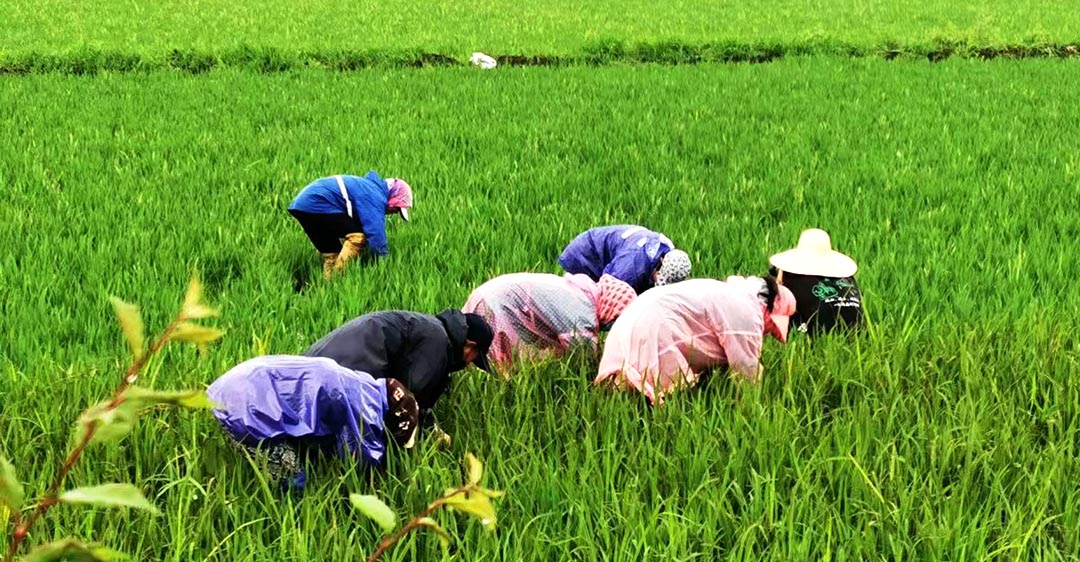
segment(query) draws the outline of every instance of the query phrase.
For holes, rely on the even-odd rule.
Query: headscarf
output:
[[[673,249],[664,256],[660,269],[657,273],[655,285],[661,286],[685,280],[690,275],[691,265],[690,259],[687,253],[681,250]]]
[[[397,444],[407,449],[413,447],[419,423],[419,407],[413,394],[396,379],[386,379],[388,409],[384,419],[385,426]]]
[[[637,293],[630,285],[610,275],[605,274],[601,276],[598,283],[600,291],[597,308],[597,315],[601,326],[612,323],[636,297]]]
[[[777,293],[774,299],[771,312],[762,302],[764,321],[764,333],[772,336],[781,342],[786,343],[789,329],[790,316],[796,311],[796,301],[792,291],[781,285],[777,285]],[[754,276],[740,276],[734,275],[724,279],[725,283],[742,288],[746,293],[748,297],[760,300],[767,287],[767,282],[762,278]]]
[[[766,333],[772,335],[781,342],[786,343],[788,338],[790,317],[796,311],[796,301],[792,292],[780,284],[777,288],[777,292],[771,312],[766,309],[765,315]]]
[[[389,193],[389,197],[387,207],[395,207],[399,209],[408,209],[413,207],[413,196],[411,186],[403,180],[396,178],[389,178],[387,181]]]

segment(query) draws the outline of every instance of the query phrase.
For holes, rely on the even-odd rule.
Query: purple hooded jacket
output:
[[[559,259],[559,263],[567,273],[587,275],[596,282],[604,273],[630,284],[639,294],[653,286],[652,276],[662,257],[675,248],[674,244],[664,235],[636,225],[615,225],[591,229],[577,236],[564,250]]]
[[[279,438],[333,438],[341,456],[359,455],[368,465],[378,465],[383,461],[386,449],[384,417],[389,409],[385,381],[375,379],[366,373],[349,370],[326,358],[279,355],[255,357],[235,366],[211,384],[206,392],[209,398],[221,407],[212,411],[226,431],[238,440],[245,442]]]

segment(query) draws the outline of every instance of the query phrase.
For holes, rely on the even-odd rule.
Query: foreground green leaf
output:
[[[392,532],[397,527],[397,518],[394,512],[383,502],[375,496],[371,495],[350,494],[349,499],[353,507],[369,518],[373,520],[383,529],[384,533]]]
[[[190,277],[188,286],[185,292],[183,307],[186,308],[200,304],[202,301],[202,285],[198,274],[196,270]]]
[[[93,430],[93,434],[88,444],[94,444],[118,440],[126,436],[131,432],[144,408],[162,404],[166,404],[194,409],[212,409],[216,406],[203,391],[194,390],[186,391],[158,391],[141,387],[132,386],[125,391],[119,404],[110,408],[111,401],[100,402],[83,412],[76,423],[74,442],[79,443],[84,439],[87,433]]]
[[[478,487],[474,490],[477,493],[493,499],[503,497],[506,493],[502,491],[493,490],[486,488],[482,487]]]
[[[182,322],[175,327],[169,338],[170,341],[189,343],[202,347],[217,340],[222,336],[222,332],[215,328],[193,324],[186,322]]]
[[[71,538],[60,540],[40,546],[31,551],[27,556],[23,558],[23,562],[44,562],[57,561],[80,562],[107,562],[126,559],[123,554],[108,548],[94,545],[88,545]]]
[[[466,453],[466,459],[468,466],[468,485],[473,486],[479,484],[482,479],[483,473],[483,464],[471,453]]]
[[[448,548],[452,541],[452,536],[440,525],[434,520],[429,517],[425,517],[418,520],[418,524],[427,528],[433,532],[438,536],[441,545],[444,550]]]
[[[18,479],[13,465],[2,455],[0,455],[0,505],[6,506],[15,511],[21,509],[25,498],[24,488]]]
[[[74,442],[79,444],[86,437],[87,433],[93,431],[92,436],[88,444],[93,444],[118,440],[130,433],[137,421],[139,405],[135,402],[127,401],[122,402],[114,407],[110,407],[110,401],[103,401],[88,409],[82,413],[76,423]]]
[[[445,499],[444,502],[447,506],[455,510],[461,511],[479,519],[481,524],[485,527],[492,528],[496,520],[496,514],[493,506],[487,496],[482,494],[473,494],[459,493]]]
[[[218,316],[219,312],[217,310],[202,304],[199,304],[184,308],[183,314],[185,318],[192,319],[200,319]]]
[[[116,297],[111,297],[111,301],[120,324],[126,340],[129,345],[136,360],[142,358],[145,350],[145,329],[144,324],[137,306],[126,302]]]
[[[136,403],[139,408],[156,405],[165,404],[194,409],[213,409],[219,406],[212,402],[204,391],[198,390],[174,391],[160,391],[148,388],[132,386],[124,392],[123,397],[125,401]]]
[[[138,488],[130,484],[113,483],[90,487],[79,488],[67,491],[60,496],[60,502],[74,504],[84,504],[107,507],[126,507],[145,510],[155,514],[160,514],[159,510],[149,502]]]
[[[199,319],[216,316],[218,315],[218,311],[207,306],[202,301],[202,287],[201,282],[197,274],[193,274],[189,282],[181,312],[181,316],[186,319]]]

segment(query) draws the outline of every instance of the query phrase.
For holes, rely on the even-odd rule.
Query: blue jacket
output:
[[[388,254],[388,244],[385,227],[389,193],[387,182],[375,171],[369,171],[365,176],[343,175],[343,179],[352,207],[353,214],[366,238],[368,245],[376,255],[383,256]],[[290,204],[289,209],[310,213],[325,214],[347,214],[348,208],[335,177],[331,176],[319,179],[306,186]]]
[[[591,229],[577,236],[564,250],[559,259],[560,264],[566,272],[573,274],[584,274],[596,281],[605,273],[630,284],[639,294],[653,286],[653,275],[662,257],[674,248],[674,244],[664,235],[636,225],[615,225]]]
[[[359,455],[368,465],[378,465],[383,461],[386,448],[384,417],[389,409],[385,383],[365,373],[346,369],[330,359],[296,356],[273,355],[254,358],[235,366],[208,387],[207,396],[222,408],[212,411],[225,430],[238,440],[247,442],[278,438],[334,438],[341,456]]]

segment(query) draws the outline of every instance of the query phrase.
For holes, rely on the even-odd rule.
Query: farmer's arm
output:
[[[409,390],[413,393],[421,410],[433,408],[439,397],[443,394],[449,383],[449,375],[447,365],[447,339],[444,334],[425,335],[415,342],[406,357],[403,372],[408,380],[404,382]]]
[[[374,435],[369,426],[361,420],[357,420],[361,424],[342,429],[337,438],[338,451],[344,456],[349,456],[369,466],[375,467],[381,465],[384,457],[386,447],[383,435]],[[358,439],[357,434],[363,434],[362,438]]]
[[[758,382],[763,371],[763,367],[760,363],[760,354],[763,337],[759,335],[739,333],[735,334],[727,334],[722,343],[727,357],[730,370],[740,375],[750,382]]]
[[[648,261],[644,253],[636,248],[626,250],[618,253],[612,261],[606,265],[602,273],[610,275],[630,285],[639,291],[644,287],[651,285],[651,277],[652,271],[649,266]]]
[[[366,240],[367,245],[375,255],[384,256],[388,254],[388,244],[385,227],[386,220],[385,209],[369,204],[359,209],[359,219],[361,223]]]
[[[763,371],[760,361],[764,335],[762,311],[760,305],[755,302],[745,301],[730,302],[715,301],[709,309],[707,318],[718,338],[727,360],[729,369],[752,382],[757,382]]]

